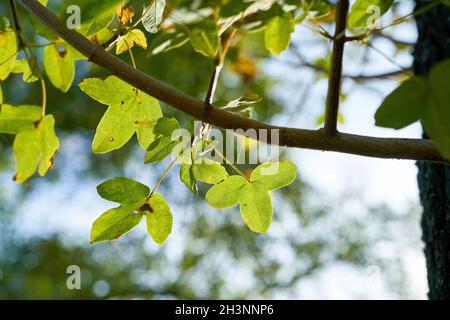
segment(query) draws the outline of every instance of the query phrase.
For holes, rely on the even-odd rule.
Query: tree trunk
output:
[[[421,201],[423,208],[422,224],[423,240],[425,244],[425,252],[428,275],[429,292],[428,297],[433,300],[445,300],[450,299],[450,166],[428,162],[418,162],[417,165],[419,169],[418,180]],[[426,76],[433,65],[440,61],[450,58],[450,7],[440,5],[416,18],[419,36],[415,47],[414,58],[414,72],[418,75]],[[423,0],[415,0],[418,8],[430,2]]]

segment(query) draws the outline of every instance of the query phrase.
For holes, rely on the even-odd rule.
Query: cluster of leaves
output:
[[[274,54],[279,54],[288,47],[294,24],[294,14],[293,1],[258,1],[240,2],[236,12],[237,1],[211,1],[200,11],[189,1],[176,1],[168,6],[164,0],[146,0],[141,17],[135,20],[135,10],[123,1],[97,2],[84,0],[77,3],[83,13],[79,32],[98,44],[103,44],[108,50],[114,47],[117,55],[128,52],[133,59],[132,49],[136,45],[146,49],[148,45],[145,33],[139,29],[140,25],[153,36],[150,50],[154,54],[177,48],[189,42],[195,51],[213,60],[217,59],[222,49],[222,36],[230,28],[234,28],[248,15],[258,15],[260,28],[266,28],[266,48]],[[44,28],[36,28],[37,32],[48,41],[43,47],[42,71],[32,48],[28,47],[21,35],[10,28],[7,19],[3,19],[0,41],[2,46],[0,76],[3,81],[12,73],[23,73],[24,82],[40,81],[43,91],[43,106],[12,106],[1,102],[0,117],[0,133],[17,135],[13,147],[17,166],[16,181],[23,182],[30,178],[36,170],[43,176],[52,167],[59,143],[54,130],[55,122],[53,116],[45,114],[46,107],[44,70],[47,78],[59,91],[66,92],[72,87],[75,76],[75,61],[86,59],[61,39]],[[78,87],[86,94],[108,107],[97,128],[92,145],[93,152],[100,154],[111,152],[122,147],[136,134],[140,146],[147,151],[144,163],[155,163],[163,161],[183,142],[172,136],[180,127],[176,119],[164,118],[158,101],[114,76],[105,79],[89,78],[82,81]],[[239,197],[234,204],[240,203],[243,217],[250,229],[256,232],[266,232],[273,217],[269,191],[292,182],[296,173],[295,165],[285,161],[277,163],[281,171],[264,178],[283,181],[272,187],[261,178],[255,178],[262,169],[258,167],[250,178],[239,172],[241,176],[230,176],[224,166],[204,156],[203,147],[214,148],[213,142],[192,136],[188,142],[188,151],[180,149],[177,159],[180,163],[180,180],[193,192],[197,194],[199,182],[214,185],[220,188],[234,180],[244,181]],[[120,203],[119,207],[109,210],[96,220],[92,228],[91,243],[110,241],[118,238],[133,228],[146,216],[148,232],[157,244],[162,244],[172,231],[172,217],[169,206],[162,196],[146,186],[127,178],[115,178],[99,186],[97,191],[103,198]],[[228,111],[251,117],[251,107],[262,99],[257,94],[251,93],[232,101],[218,103],[219,107]],[[207,199],[214,206],[223,206],[211,190]],[[303,10],[311,8],[302,3]],[[192,16],[186,20],[187,11]],[[22,51],[26,59],[20,59]],[[242,23],[239,28],[246,29]],[[64,8],[71,4],[66,2]]]
[[[205,154],[215,149],[215,142],[207,139],[207,132],[191,132],[187,140],[176,134],[181,129],[176,119],[164,118],[158,100],[111,75],[107,79],[92,78],[84,79],[78,86],[83,92],[108,107],[97,128],[92,146],[93,153],[104,154],[121,148],[136,134],[140,147],[146,151],[145,163],[160,163],[172,155],[175,159],[153,189],[127,178],[116,178],[99,186],[98,191],[103,198],[119,203],[119,207],[107,211],[92,226],[91,243],[117,239],[137,225],[146,216],[148,232],[157,244],[162,244],[171,232],[173,222],[169,206],[163,197],[156,193],[156,189],[178,160],[180,164],[180,179],[194,194],[198,194],[198,182],[213,185],[206,195],[207,202],[215,208],[226,208],[239,204],[243,219],[250,229],[259,233],[267,232],[272,220],[272,207],[270,191],[289,185],[296,177],[296,167],[289,161],[269,162],[258,167],[248,176],[233,166],[229,165],[238,175],[229,175],[226,166],[207,158]],[[207,0],[198,1],[182,0],[145,0],[140,16],[123,0],[100,1],[82,0],[76,3],[82,13],[81,25],[78,31],[92,41],[105,47],[108,51],[115,48],[117,56],[127,52],[136,68],[133,52],[136,46],[146,49],[150,55],[160,54],[189,44],[194,51],[211,60],[212,64],[222,63],[234,36],[255,32],[264,32],[263,42],[267,51],[277,56],[288,48],[296,25],[305,21],[319,23],[333,17],[334,5],[328,0]],[[54,130],[55,122],[53,116],[46,115],[45,82],[44,72],[54,87],[66,93],[71,87],[75,78],[75,61],[85,59],[76,50],[48,30],[36,26],[36,31],[49,42],[43,46],[42,70],[33,51],[19,33],[11,29],[6,19],[1,19],[0,40],[0,80],[4,80],[12,73],[23,73],[24,82],[40,81],[44,93],[42,106],[12,106],[1,102],[0,117],[0,133],[17,135],[13,147],[17,166],[16,181],[23,182],[30,178],[36,170],[43,176],[52,166],[59,144]],[[445,156],[450,157],[447,104],[450,99],[443,86],[448,80],[449,68],[447,63],[432,71],[429,79],[416,77],[407,81],[387,99],[377,114],[377,124],[399,128],[421,119],[427,131]],[[370,32],[370,8],[375,5],[383,15],[393,6],[393,0],[357,0],[351,8],[349,26],[353,32]],[[254,105],[262,99],[254,92],[231,101],[219,102],[214,105],[227,111],[251,118]],[[65,15],[72,1],[66,0],[63,5]],[[44,6],[48,1],[40,1]]]

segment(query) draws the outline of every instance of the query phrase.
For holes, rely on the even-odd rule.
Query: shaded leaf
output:
[[[398,129],[403,128],[419,120],[426,109],[427,101],[427,87],[426,80],[421,77],[412,77],[404,82],[391,93],[387,96],[380,107],[377,111],[375,117],[377,126]]]
[[[147,186],[140,183],[131,179],[125,178],[115,178],[101,184],[97,187],[97,191],[100,196],[105,199],[111,201],[123,204],[127,204],[134,203],[141,201],[146,198],[150,194],[150,190]]]

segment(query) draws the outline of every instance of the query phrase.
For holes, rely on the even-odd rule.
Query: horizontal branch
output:
[[[377,138],[340,133],[331,138],[327,137],[322,130],[315,131],[273,126],[239,116],[229,112],[215,108],[207,108],[203,101],[178,91],[170,86],[134,68],[107,52],[104,48],[93,43],[77,32],[69,29],[48,9],[35,0],[18,0],[19,3],[59,36],[94,63],[104,68],[116,76],[143,91],[183,112],[203,121],[225,129],[244,129],[269,130],[267,134],[270,138],[271,129],[279,130],[279,144],[282,146],[312,149],[326,151],[333,151],[371,157],[419,160],[426,160],[440,162],[447,162],[439,153],[429,140],[413,139]]]

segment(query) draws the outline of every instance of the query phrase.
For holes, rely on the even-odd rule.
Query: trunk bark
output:
[[[418,162],[418,181],[420,192],[420,197],[423,208],[422,225],[422,236],[425,246],[425,252],[428,275],[429,292],[428,297],[433,300],[445,300],[450,299],[450,166],[428,162]],[[419,35],[414,52],[414,72],[418,75],[428,76],[430,68],[437,62],[450,58],[450,6],[439,5],[431,10],[416,17],[417,26]],[[430,2],[423,0],[416,0],[417,9]]]

